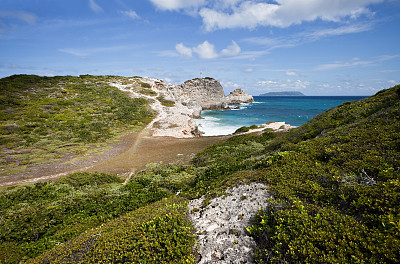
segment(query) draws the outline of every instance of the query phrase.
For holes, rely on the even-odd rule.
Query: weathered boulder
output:
[[[239,88],[237,89],[236,89],[232,92],[226,97],[229,104],[233,104],[234,105],[244,103],[250,103],[255,102],[253,98],[250,94],[248,94],[243,90]]]
[[[245,93],[242,89],[237,89],[229,94],[228,96],[225,96],[222,85],[215,79],[207,77],[208,78],[189,80],[179,85],[164,85],[160,83],[156,86],[166,99],[181,103],[189,108],[194,110],[194,117],[199,118],[202,110],[215,110],[228,109],[229,105],[254,102],[253,97],[249,94]]]
[[[221,85],[217,80],[210,78],[205,78],[203,79],[195,79],[187,81],[177,86],[179,98],[183,103],[190,101],[196,101],[202,108],[202,110],[213,110],[224,109],[225,96],[223,89]]]
[[[202,107],[201,106],[196,100],[190,100],[190,101],[186,103],[186,105],[188,108],[193,110],[192,117],[195,118],[201,118]]]

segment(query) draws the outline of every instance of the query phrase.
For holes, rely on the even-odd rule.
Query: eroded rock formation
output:
[[[222,85],[216,80],[212,78],[197,79],[199,78],[187,81],[179,85],[167,85],[159,83],[155,86],[166,99],[181,103],[182,104],[193,110],[193,118],[200,118],[202,110],[215,110],[228,109],[230,105],[235,105],[237,104],[254,102],[253,97],[249,94],[245,93],[242,89],[237,89],[229,94],[228,96],[225,96]]]
[[[226,98],[229,104],[235,104],[233,105],[244,103],[250,103],[255,102],[253,98],[250,94],[245,93],[245,91],[239,88],[237,89],[236,89],[227,96]]]
[[[194,118],[201,118],[201,114],[202,110],[216,110],[229,109],[229,105],[234,105],[244,103],[254,102],[253,97],[245,92],[241,89],[237,89],[227,96],[225,96],[222,85],[216,80],[212,78],[193,79],[185,82],[179,85],[174,85],[166,84],[163,80],[148,78],[142,78],[138,79],[132,79],[130,84],[114,83],[109,83],[122,90],[130,92],[132,97],[140,97],[150,99],[151,106],[159,115],[149,124],[152,128],[153,136],[170,136],[179,138],[200,136],[202,133],[198,128]],[[149,85],[156,95],[145,95],[135,90],[138,85],[142,85],[144,83]],[[161,97],[165,100],[174,102],[173,106],[165,106],[159,101]]]

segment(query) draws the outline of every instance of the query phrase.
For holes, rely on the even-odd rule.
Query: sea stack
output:
[[[229,103],[229,104],[233,104],[250,103],[255,102],[253,97],[249,94],[248,94],[243,90],[239,88],[237,89],[236,89],[232,92],[226,97]]]
[[[166,99],[174,101],[188,107],[188,108],[193,110],[193,118],[200,118],[202,110],[219,110],[228,109],[230,105],[255,102],[253,98],[250,94],[245,93],[242,89],[237,89],[229,94],[228,96],[225,96],[223,88],[219,81],[209,77],[199,79],[198,78],[187,81],[179,85],[169,85],[157,86],[160,90],[160,91]]]

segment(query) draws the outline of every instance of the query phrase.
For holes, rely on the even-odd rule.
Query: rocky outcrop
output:
[[[241,89],[237,89],[229,94],[228,96],[225,96],[222,85],[216,80],[212,78],[206,78],[200,79],[196,78],[185,82],[179,85],[166,85],[160,82],[156,83],[156,87],[163,95],[166,99],[181,103],[182,104],[193,110],[193,118],[200,118],[201,112],[203,110],[215,110],[228,109],[230,105],[235,105],[237,104],[255,102],[252,96],[246,93]]]
[[[215,198],[211,200],[207,207],[202,208],[205,197],[196,200],[192,200],[189,205],[190,217],[196,229],[196,235],[199,257],[200,257],[199,264],[205,264],[218,263],[222,264],[227,263],[254,263],[252,259],[253,251],[256,245],[255,241],[249,235],[245,228],[251,225],[251,220],[259,209],[263,209],[267,206],[266,202],[270,195],[266,186],[259,183],[255,183],[248,185],[243,185],[227,189],[225,196]]]
[[[194,110],[195,114],[199,117],[200,116],[199,111],[204,110],[214,110],[225,109],[228,107],[222,86],[217,80],[210,78],[205,78],[203,79],[195,79],[187,81],[182,84],[178,85],[169,85],[163,86],[159,85],[157,86],[161,88],[160,91],[166,99],[172,100],[180,103]]]
[[[239,88],[237,89],[236,89],[232,92],[226,97],[228,104],[232,104],[235,105],[243,103],[250,103],[255,102],[253,98],[250,94],[245,93],[245,91]]]
[[[160,103],[153,103],[152,108],[160,114],[152,121],[152,136],[167,136],[179,138],[187,138],[201,136],[202,132],[198,128],[197,124],[192,117],[193,111],[180,103],[176,103],[175,106],[171,107],[162,106]]]
[[[245,92],[241,89],[237,89],[226,97],[222,86],[216,79],[206,78],[189,80],[179,85],[174,85],[166,84],[163,80],[150,78],[130,79],[128,84],[118,83],[110,83],[110,85],[117,87],[122,90],[130,92],[132,97],[140,97],[149,99],[151,107],[159,114],[150,124],[153,132],[152,136],[168,136],[181,138],[186,137],[194,137],[202,134],[193,118],[201,118],[201,114],[202,110],[214,110],[229,109],[229,105],[235,105],[245,103],[254,102],[253,97]],[[139,92],[143,83],[148,84],[157,95],[145,95]],[[160,97],[174,102],[174,106],[166,106],[161,104],[159,100],[153,100]]]

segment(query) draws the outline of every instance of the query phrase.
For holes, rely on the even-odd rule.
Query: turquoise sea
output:
[[[278,97],[265,97],[255,96],[254,99],[257,102],[238,106],[238,109],[211,111],[203,111],[202,114],[203,119],[196,120],[200,130],[205,132],[204,136],[226,135],[232,133],[238,128],[243,126],[258,125],[273,121],[280,122],[284,121],[288,124],[295,126],[299,126],[310,120],[315,116],[333,107],[343,104],[343,102],[360,100],[367,97],[363,96],[301,96],[290,97],[286,96]],[[234,109],[236,106],[232,106]]]

